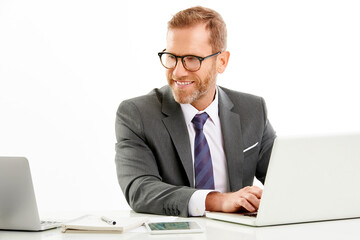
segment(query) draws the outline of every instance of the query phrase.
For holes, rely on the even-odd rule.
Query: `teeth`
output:
[[[177,81],[176,83],[180,85],[188,85],[192,83],[193,82],[181,82]]]

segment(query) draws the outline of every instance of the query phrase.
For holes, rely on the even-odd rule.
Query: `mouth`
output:
[[[194,83],[194,81],[178,81],[174,80],[175,84],[179,87],[185,87],[190,85]]]

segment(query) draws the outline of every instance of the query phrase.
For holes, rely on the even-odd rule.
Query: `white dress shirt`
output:
[[[209,146],[213,168],[215,191],[222,192],[229,192],[229,187],[227,167],[223,144],[223,140],[220,120],[218,112],[218,94],[216,93],[214,101],[203,111],[199,111],[190,104],[181,104],[181,106],[184,116],[188,131],[190,140],[193,164],[193,173],[194,171],[194,154],[195,130],[192,121],[196,114],[199,114],[205,112],[210,116],[204,125],[203,131]],[[197,190],[191,197],[188,205],[189,215],[192,216],[202,216],[205,212],[205,201],[207,194],[214,190]],[[194,175],[193,181],[195,186],[195,173]]]

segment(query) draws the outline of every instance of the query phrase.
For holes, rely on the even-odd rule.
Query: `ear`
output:
[[[230,52],[229,51],[225,51],[220,54],[219,55],[217,59],[217,68],[216,68],[218,73],[223,73],[225,70],[227,66],[229,60],[230,54]]]

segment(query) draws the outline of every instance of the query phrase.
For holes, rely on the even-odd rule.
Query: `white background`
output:
[[[115,135],[114,130],[115,114],[119,103],[124,99],[148,93],[152,88],[166,85],[165,74],[157,55],[165,46],[166,24],[174,13],[188,7],[201,5],[215,9],[222,15],[228,27],[228,49],[231,53],[230,62],[225,73],[218,77],[218,84],[236,90],[263,96],[267,103],[270,120],[279,135],[331,134],[349,132],[360,132],[359,93],[360,67],[360,2],[344,0],[323,1],[315,0],[289,1],[144,1],[74,0],[52,1],[0,0],[0,156],[27,156],[30,162],[39,207],[41,211],[62,210],[112,210],[129,208],[117,183],[114,156]]]

